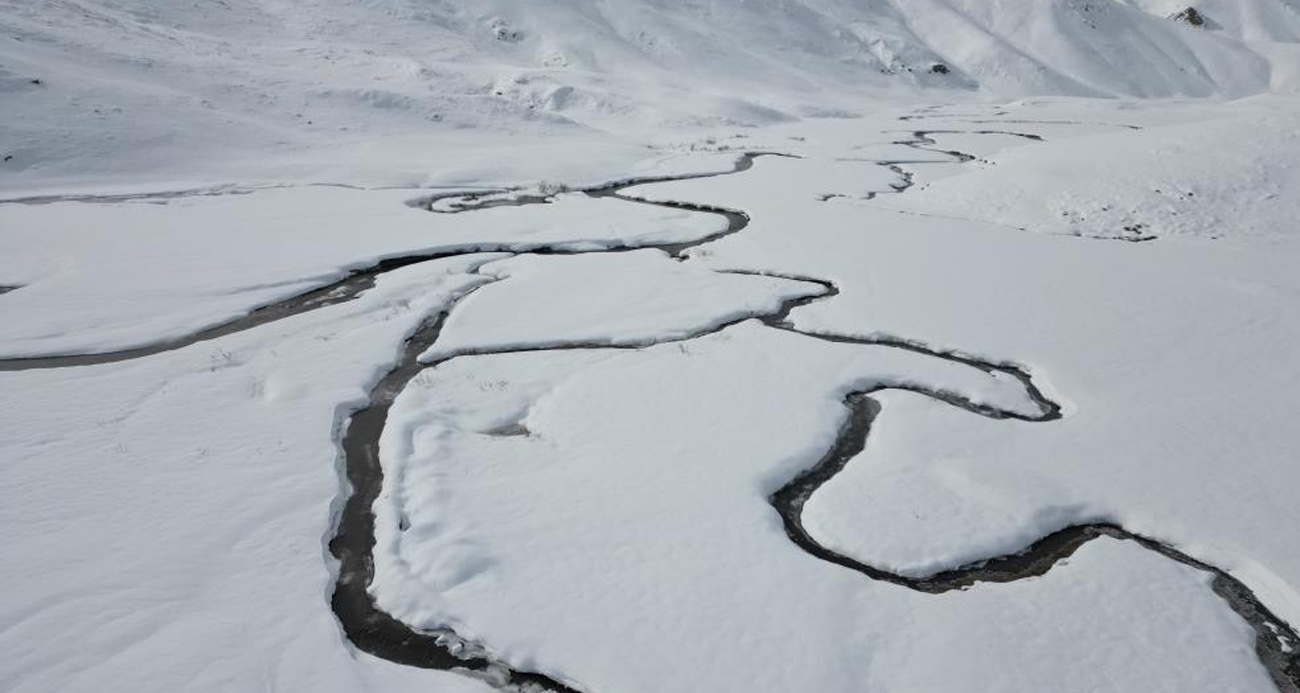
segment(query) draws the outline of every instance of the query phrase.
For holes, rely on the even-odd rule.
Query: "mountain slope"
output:
[[[297,157],[302,151],[469,126],[546,133],[595,129],[623,133],[674,127],[763,124],[791,118],[860,113],[882,100],[929,90],[934,101],[1049,94],[1138,97],[1235,97],[1267,91],[1294,91],[1300,64],[1300,15],[1296,0],[1209,0],[1199,5],[1208,21],[1200,28],[1168,18],[1185,0],[485,0],[198,0],[182,3],[135,0],[0,0],[0,92],[7,114],[0,138],[0,185],[98,171],[148,171],[165,162],[169,170],[214,172],[220,163]]]

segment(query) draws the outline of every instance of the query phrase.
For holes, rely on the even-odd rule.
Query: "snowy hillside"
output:
[[[809,116],[868,112],[882,99],[923,90],[937,101],[1041,95],[1169,97],[1235,96],[1296,89],[1300,73],[1300,6],[1293,0],[1212,0],[1198,4],[1206,21],[1199,27],[1168,18],[1182,9],[1172,0],[623,0],[611,3],[594,0],[204,0],[176,2],[137,0],[0,0],[0,91],[6,118],[0,133],[0,187],[31,187],[43,180],[71,181],[109,172],[157,180],[159,164],[198,180],[230,180],[232,164],[245,178],[252,168],[269,178],[349,177],[355,182],[396,182],[357,160],[436,157],[441,137],[466,127],[555,135],[591,128],[622,133],[729,124],[758,125]]]

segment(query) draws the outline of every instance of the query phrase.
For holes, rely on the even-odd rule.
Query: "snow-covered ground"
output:
[[[471,691],[483,689],[451,674],[416,672],[349,651],[327,603],[334,584],[325,546],[341,486],[334,435],[344,413],[365,397],[365,384],[392,358],[395,346],[427,311],[440,309],[454,293],[482,281],[465,270],[493,256],[450,260],[393,272],[362,298],[207,345],[109,367],[3,374],[0,437],[6,499],[0,514],[13,533],[2,549],[10,586],[0,605],[3,650],[0,677],[12,692],[83,691],[424,690]]]
[[[711,0],[702,2],[562,0],[198,0],[4,0],[0,2],[0,93],[5,115],[0,135],[0,185],[41,188],[186,180],[194,184],[279,180],[418,186],[459,166],[489,166],[473,147],[506,141],[539,154],[554,144],[615,152],[629,143],[608,133],[632,134],[648,142],[682,130],[774,124],[799,118],[877,112],[883,100],[912,99],[923,88],[934,102],[1050,94],[1155,98],[1241,96],[1300,88],[1300,12],[1293,0],[1213,0],[1196,3],[1207,21],[1201,28],[1168,19],[1186,0]],[[548,159],[548,176],[563,169]],[[521,155],[511,165],[530,166]]]
[[[795,312],[794,324],[809,330],[898,337],[1023,365],[1042,378],[1069,415],[1052,426],[1000,422],[991,429],[1024,431],[1012,450],[953,431],[951,437],[918,431],[900,450],[914,451],[934,469],[922,473],[917,460],[888,454],[896,471],[882,464],[858,464],[811,503],[810,511],[831,514],[818,525],[848,535],[833,544],[873,547],[868,562],[908,572],[931,571],[1022,548],[1034,538],[1068,524],[1103,519],[1190,548],[1209,562],[1239,570],[1255,590],[1273,594],[1273,607],[1300,621],[1300,567],[1292,538],[1272,528],[1296,522],[1289,499],[1256,496],[1261,480],[1286,476],[1293,444],[1289,402],[1300,372],[1293,344],[1300,338],[1294,228],[1296,197],[1268,192],[1300,186],[1300,153],[1293,126],[1250,104],[1226,109],[1203,123],[1143,129],[1139,145],[1125,137],[1092,134],[1058,144],[1029,141],[969,173],[868,203],[831,200],[817,207],[788,183],[779,159],[737,176],[632,190],[655,198],[701,199],[749,209],[756,219],[746,233],[710,246],[704,261],[715,268],[760,267],[832,279],[841,295]],[[1093,239],[1114,227],[1094,226],[1082,238],[1060,233],[1059,198],[1090,209],[1119,205],[1156,237],[1142,244]],[[1241,181],[1267,164],[1230,151],[1207,162],[1203,151],[1183,145],[1189,127],[1208,135],[1208,141],[1268,140],[1274,165],[1247,191]],[[910,426],[890,426],[885,411],[881,446]],[[884,536],[861,534],[861,527],[886,519]],[[1007,220],[1003,199],[1020,229],[981,220]],[[786,232],[797,225],[818,235],[799,239]],[[1008,123],[1033,133],[1034,123]],[[1019,490],[1001,487],[1000,474]],[[925,417],[902,417],[919,426]]]
[[[183,335],[230,320],[251,310],[345,278],[351,270],[366,269],[385,259],[489,249],[544,248],[571,250],[692,240],[722,231],[727,224],[716,216],[587,197],[579,193],[558,195],[553,203],[528,207],[496,207],[469,214],[433,214],[406,203],[419,198],[421,190],[366,191],[312,186],[157,200],[144,199],[112,204],[75,201],[0,205],[5,220],[7,253],[0,257],[0,283],[23,288],[8,295],[0,311],[10,325],[1,339],[0,355],[11,356],[116,350]]]
[[[709,1],[197,0],[0,0],[0,486],[10,584],[0,601],[0,681],[11,691],[486,691],[494,686],[571,691],[1300,691],[1300,556],[1295,392],[1300,386],[1300,6],[1292,0],[1202,0],[1194,18],[1174,0],[893,0]]]
[[[493,644],[520,665],[554,673],[581,690],[878,690],[1268,690],[1268,679],[1253,657],[1250,632],[1205,587],[1204,577],[1126,543],[1101,542],[1040,579],[935,596],[875,581],[802,553],[790,543],[766,498],[828,448],[842,417],[839,398],[849,390],[919,383],[1030,413],[1018,382],[899,349],[834,344],[749,324],[683,344],[669,344],[629,354],[588,351],[468,358],[448,363],[407,388],[391,416],[381,447],[391,488],[377,507],[376,590],[382,606],[419,627],[455,623],[462,634]],[[858,528],[866,538],[889,531],[891,524]],[[518,422],[528,431],[523,436],[494,433]]]

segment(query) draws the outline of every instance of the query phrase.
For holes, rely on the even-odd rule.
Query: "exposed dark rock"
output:
[[[1206,23],[1206,19],[1196,8],[1189,7],[1169,17],[1175,21],[1183,22],[1196,27],[1203,27]]]

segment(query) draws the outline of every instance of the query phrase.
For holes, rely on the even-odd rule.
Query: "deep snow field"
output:
[[[1300,424],[1300,1],[1199,1],[1200,27],[1170,17],[1188,5],[1166,0],[483,0],[0,0],[0,514],[6,587],[0,599],[0,691],[614,692],[1300,691]]]

